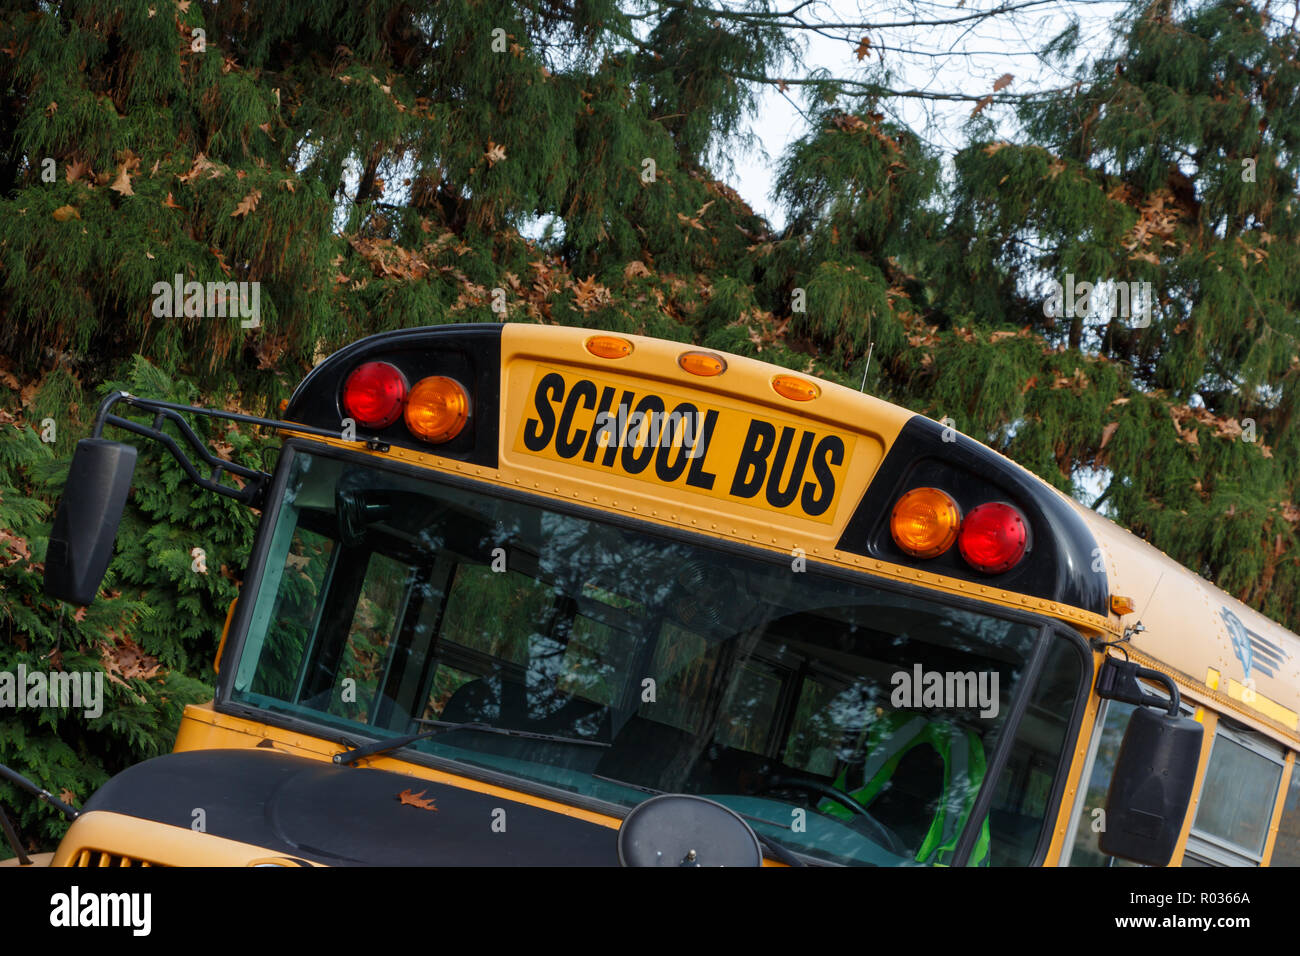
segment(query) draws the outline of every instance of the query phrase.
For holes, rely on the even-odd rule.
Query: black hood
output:
[[[112,812],[190,829],[196,808],[204,811],[206,833],[267,848],[269,855],[287,855],[332,865],[618,866],[617,831],[522,803],[382,770],[350,768],[264,749],[179,752],[148,760],[114,777],[87,802],[83,810]],[[420,795],[436,809],[404,804],[398,797],[404,790]]]

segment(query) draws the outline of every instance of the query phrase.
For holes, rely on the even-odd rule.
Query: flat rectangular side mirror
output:
[[[1204,726],[1190,718],[1139,707],[1132,714],[1120,748],[1108,794],[1104,828],[1098,842],[1103,853],[1152,866],[1168,866],[1188,811],[1203,742]]]
[[[133,474],[137,453],[135,446],[92,437],[78,442],[55,516],[45,562],[44,591],[46,595],[78,605],[89,605],[94,600],[112,557],[113,546]]]

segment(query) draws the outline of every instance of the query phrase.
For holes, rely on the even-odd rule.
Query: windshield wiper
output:
[[[454,730],[469,730],[521,738],[605,748],[611,747],[609,743],[494,726],[480,722],[446,722],[419,718],[416,723],[435,725],[431,730],[395,738],[381,739],[366,745],[353,747],[346,751],[333,756],[334,764],[351,764],[364,757],[383,754],[406,747],[415,742]]]

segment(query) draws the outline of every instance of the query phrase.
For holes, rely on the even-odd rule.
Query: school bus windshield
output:
[[[769,839],[826,862],[889,865],[948,863],[964,828],[1034,647],[1049,636],[1039,627],[872,586],[864,580],[824,574],[798,556],[746,554],[702,546],[641,526],[460,487],[289,446],[285,489],[271,531],[248,630],[235,665],[232,701],[367,739],[403,736],[426,728],[420,721],[471,722],[582,740],[584,745],[453,729],[403,750],[520,778],[590,800],[630,807],[659,791],[701,794],[733,808]],[[1025,864],[1037,845],[1080,682],[1080,654],[1054,648],[1024,711],[989,814],[978,825],[971,863]]]

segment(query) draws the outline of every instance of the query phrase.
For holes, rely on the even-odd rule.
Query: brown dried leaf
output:
[[[249,194],[244,197],[237,205],[231,217],[237,217],[244,216],[256,209],[258,203],[261,197],[261,192],[258,190],[252,190]]]
[[[575,301],[578,308],[585,313],[598,307],[610,298],[609,290],[595,281],[594,274],[585,279],[574,283]]]
[[[496,162],[503,161],[507,158],[504,146],[495,143],[489,139],[487,151],[484,154],[490,168],[494,166]]]
[[[123,155],[123,161],[119,164],[117,175],[110,188],[124,196],[135,195],[131,184],[131,174],[141,165],[141,160],[130,150],[124,150]]]
[[[993,86],[993,91],[998,92],[1010,85],[1014,78],[1010,73],[1005,73],[997,79]]]
[[[134,641],[127,637],[117,635],[110,629],[108,633],[109,640],[100,644],[101,662],[110,679],[125,686],[125,680],[136,679],[149,680],[156,676],[161,668],[157,658],[145,653]]]
[[[222,171],[206,158],[200,151],[196,156],[189,172],[177,177],[180,182],[188,184],[204,172],[208,172],[211,178],[218,178],[222,175]]]
[[[55,220],[61,222],[67,221],[71,219],[80,219],[79,211],[74,207],[70,205],[65,205],[53,211],[52,215]]]
[[[418,793],[414,793],[409,788],[398,793],[398,798],[401,804],[413,806],[422,809],[437,812],[434,798],[425,798],[424,795],[427,791],[423,790]]]
[[[182,207],[174,201],[173,194],[169,191],[165,199],[160,203],[163,207],[171,209],[181,209]]]
[[[856,60],[861,61],[869,55],[871,42],[869,37],[864,36],[860,40],[855,50]]]
[[[7,566],[18,560],[28,561],[31,556],[25,539],[10,531],[0,528],[0,566]],[[8,560],[4,560],[6,555],[13,555]]]

